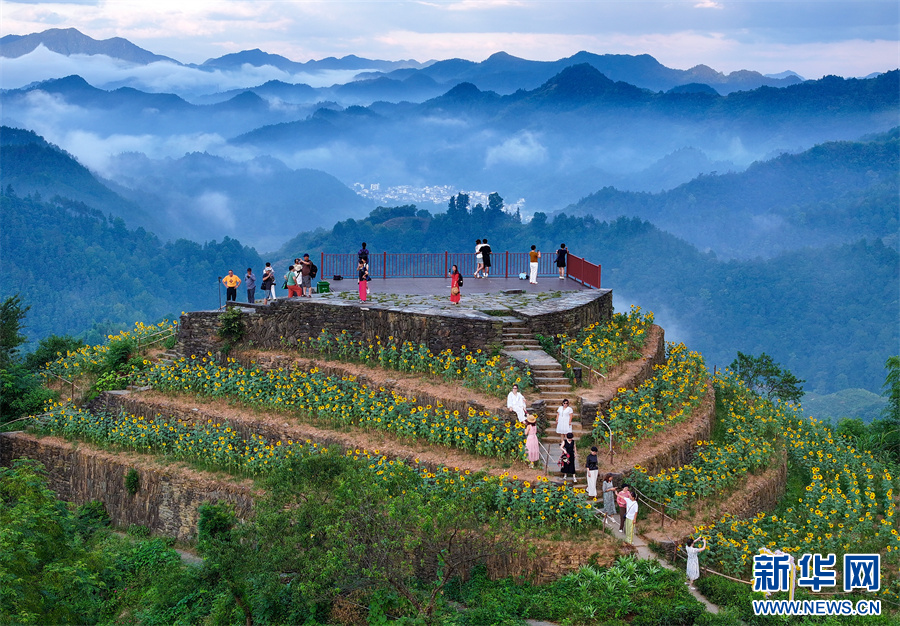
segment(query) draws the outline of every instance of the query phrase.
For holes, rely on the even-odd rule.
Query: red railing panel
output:
[[[369,253],[369,277],[390,278],[394,277],[413,278],[433,278],[446,277],[454,264],[464,276],[473,276],[476,265],[475,255],[471,252],[459,253],[447,251],[443,253]],[[527,276],[530,270],[529,252],[498,251],[493,253],[490,274],[494,276],[515,277],[523,273]],[[329,280],[336,274],[350,279],[356,276],[358,256],[354,253],[322,253],[319,275],[322,279]],[[569,253],[568,258],[567,276],[587,286],[600,288],[601,267]],[[538,277],[549,277],[559,275],[555,263],[555,252],[543,253],[539,261]]]

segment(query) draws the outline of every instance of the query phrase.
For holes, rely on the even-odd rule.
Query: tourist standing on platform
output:
[[[565,244],[561,243],[559,248],[556,253],[556,265],[559,271],[559,279],[565,279],[565,276],[564,276],[567,264],[567,259],[568,251]]]
[[[597,446],[592,446],[589,455],[587,456],[585,465],[587,476],[587,493],[595,502],[597,499],[597,479],[599,474],[598,459],[597,454],[598,450]]]
[[[298,289],[296,280],[297,276],[294,265],[290,265],[284,277],[285,280],[284,285],[288,292],[288,298],[296,297]]]
[[[695,546],[695,539],[692,537],[687,540],[685,547],[687,554],[687,559],[686,574],[689,581],[688,584],[691,589],[694,589],[694,582],[700,576],[699,561],[698,554],[707,549],[707,542],[705,537],[702,538],[703,546],[699,548]]]
[[[475,246],[476,268],[474,274],[474,278],[476,279],[480,278],[479,274],[484,268],[483,259],[483,255],[481,251],[482,245],[481,239],[477,239]]]
[[[532,245],[529,253],[530,269],[530,277],[529,282],[532,284],[537,284],[538,262],[541,257],[541,253],[536,250],[536,246]]]
[[[616,512],[615,497],[615,489],[613,483],[613,477],[611,473],[607,473],[604,477],[601,486],[603,497],[603,506],[602,513],[607,517],[614,518]]]
[[[572,427],[571,422],[573,414],[573,410],[569,405],[568,399],[564,399],[561,405],[557,410],[557,418],[556,431],[561,437],[561,441],[564,442],[567,436],[572,433]]]
[[[514,384],[507,397],[507,408],[517,416],[519,422],[526,422],[526,401],[523,395],[519,392],[519,388],[517,384]]]
[[[450,301],[454,304],[459,304],[461,297],[461,288],[463,284],[463,279],[461,274],[459,273],[457,265],[453,265],[451,275],[451,292]]]
[[[629,487],[626,483],[620,490],[616,492],[616,503],[620,517],[619,532],[624,533],[626,514],[626,503],[625,499],[629,492]]]
[[[526,419],[526,428],[525,426],[526,441],[525,445],[528,459],[533,469],[536,462],[540,460],[540,450],[536,424],[537,420],[536,415],[529,415]]]
[[[559,444],[562,452],[560,470],[565,484],[566,478],[571,473],[574,485],[577,481],[575,463],[577,451],[573,435],[570,431],[563,443]]]
[[[634,541],[634,528],[638,511],[638,504],[636,496],[630,490],[626,492],[625,501],[626,503],[625,538],[628,543],[633,545]]]
[[[300,286],[301,296],[312,297],[311,284],[312,263],[308,254],[304,254],[301,262],[300,263]]]
[[[222,283],[226,286],[226,302],[236,302],[237,287],[241,284],[240,278],[235,275],[232,270],[229,270],[227,275],[222,279]]]
[[[483,269],[482,273],[484,278],[488,278],[491,265],[491,257],[492,251],[490,245],[485,237],[482,241],[482,245],[481,250],[483,261]]]
[[[357,269],[358,275],[358,292],[360,301],[366,302],[368,293],[368,280],[369,282],[368,265],[361,256],[358,260],[358,265]]]
[[[251,268],[247,268],[247,273],[245,277],[245,288],[247,289],[248,303],[254,304],[255,300],[256,282],[256,278],[253,273]]]
[[[270,262],[267,262],[264,271],[262,278],[262,288],[265,293],[265,304],[268,304],[270,299],[272,300],[276,300],[275,285],[275,274]]]

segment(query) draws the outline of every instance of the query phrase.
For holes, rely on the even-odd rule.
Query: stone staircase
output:
[[[574,392],[560,364],[543,350],[524,321],[504,321],[502,336],[504,351],[514,353],[518,360],[527,360],[538,395],[530,394],[528,398],[531,406],[543,402],[547,428],[541,439],[542,446],[549,454],[548,468],[552,474],[559,469],[556,464],[560,454],[559,437],[555,431],[556,411],[564,399],[568,399],[573,410],[572,431],[577,442],[586,431],[581,423],[580,409]],[[546,456],[542,449],[542,457]]]

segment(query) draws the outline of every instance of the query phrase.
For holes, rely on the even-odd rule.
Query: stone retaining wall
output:
[[[280,299],[268,306],[242,313],[246,329],[243,343],[261,349],[279,349],[318,336],[323,329],[335,334],[346,331],[358,339],[372,340],[392,337],[399,342],[425,343],[434,352],[449,349],[457,351],[464,345],[471,349],[489,350],[502,344],[502,319],[484,312],[469,309],[451,310],[428,310],[378,306],[336,300]],[[571,293],[550,301],[530,305],[518,310],[510,310],[509,314],[526,320],[532,332],[547,334],[572,333],[589,324],[612,316],[612,292],[606,289]],[[222,344],[216,334],[219,312],[188,312],[181,317],[178,338],[184,355],[218,354]]]
[[[74,444],[55,437],[38,437],[22,432],[0,433],[0,465],[10,466],[15,459],[27,458],[39,461],[47,468],[50,487],[61,499],[80,504],[94,500],[103,501],[114,525],[125,527],[135,524],[148,527],[154,532],[189,542],[196,537],[199,506],[205,502],[231,502],[239,517],[246,517],[252,509],[252,490],[247,482],[227,482],[214,479],[210,476],[175,465],[162,467],[147,459],[95,449],[89,446]],[[139,489],[133,496],[125,489],[125,476],[131,468],[137,470],[139,477]]]

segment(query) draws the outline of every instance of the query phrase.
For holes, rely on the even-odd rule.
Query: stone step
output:
[[[554,362],[552,363],[536,363],[532,364],[532,370],[539,371],[550,371],[563,373],[562,367],[558,363]]]
[[[532,379],[534,383],[538,386],[549,385],[565,385],[568,387],[570,387],[568,379],[562,376],[556,377],[541,376],[539,377],[533,377]]]

